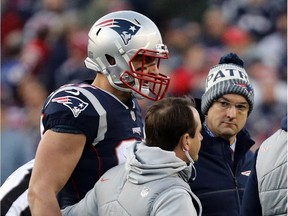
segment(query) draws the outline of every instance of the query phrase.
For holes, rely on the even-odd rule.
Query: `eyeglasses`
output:
[[[227,101],[221,100],[221,99],[219,100],[214,100],[214,101],[220,109],[227,110],[231,108],[233,106],[235,107],[238,112],[245,112],[249,110],[249,104],[244,103],[242,104],[243,103],[238,103],[234,104]]]

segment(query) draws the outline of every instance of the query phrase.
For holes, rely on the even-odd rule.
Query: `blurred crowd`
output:
[[[210,68],[215,65],[223,54],[229,52],[236,52],[245,62],[245,66],[255,90],[255,107],[248,119],[247,127],[252,137],[257,142],[253,148],[257,148],[261,142],[277,130],[280,120],[287,111],[287,0],[201,0],[197,1],[185,0],[160,0],[154,1],[138,0],[4,0],[1,3],[1,184],[13,170],[25,162],[33,158],[40,138],[40,115],[42,106],[45,99],[53,90],[63,84],[94,78],[95,73],[85,68],[84,63],[89,29],[96,20],[108,12],[125,9],[132,9],[150,17],[160,29],[163,36],[164,43],[168,46],[170,58],[162,62],[160,70],[171,76],[171,83],[168,95],[189,95],[200,98],[204,91],[205,79]],[[144,99],[141,103],[144,113],[150,102]]]

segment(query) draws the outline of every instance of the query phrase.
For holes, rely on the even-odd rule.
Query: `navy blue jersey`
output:
[[[77,133],[83,133],[86,137],[86,145],[79,161],[69,180],[62,190],[59,194],[59,198],[61,207],[73,204],[77,202],[91,189],[102,174],[112,167],[125,161],[125,148],[136,140],[144,140],[143,124],[140,107],[136,99],[132,98],[128,103],[128,105],[123,103],[111,94],[98,88],[85,84],[74,84],[64,86],[52,93],[47,99],[44,105],[42,113],[42,129],[43,133],[49,129],[60,132]]]

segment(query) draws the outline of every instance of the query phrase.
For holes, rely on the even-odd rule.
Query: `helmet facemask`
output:
[[[161,50],[156,51],[141,49],[136,52],[129,62],[130,70],[126,70],[120,75],[120,79],[123,84],[127,87],[131,89],[136,98],[139,99],[147,98],[154,101],[158,100],[164,97],[167,91],[170,80],[169,76],[159,73],[160,74],[147,73],[147,68],[155,65],[159,68],[161,58],[162,59],[168,59],[168,53],[167,49],[165,45],[160,45],[162,46]],[[137,60],[137,62],[141,62],[141,65],[134,65],[132,61]]]

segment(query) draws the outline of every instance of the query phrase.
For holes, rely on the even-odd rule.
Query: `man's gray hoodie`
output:
[[[73,206],[70,206],[61,211],[64,216],[79,215],[94,215],[105,216],[114,215],[121,216],[136,215],[134,216],[149,215],[166,216],[201,215],[202,209],[200,202],[197,197],[193,194],[187,182],[191,174],[191,166],[176,156],[173,151],[165,151],[157,147],[148,147],[143,143],[135,143],[128,151],[126,163],[117,166],[107,171],[81,201]]]

